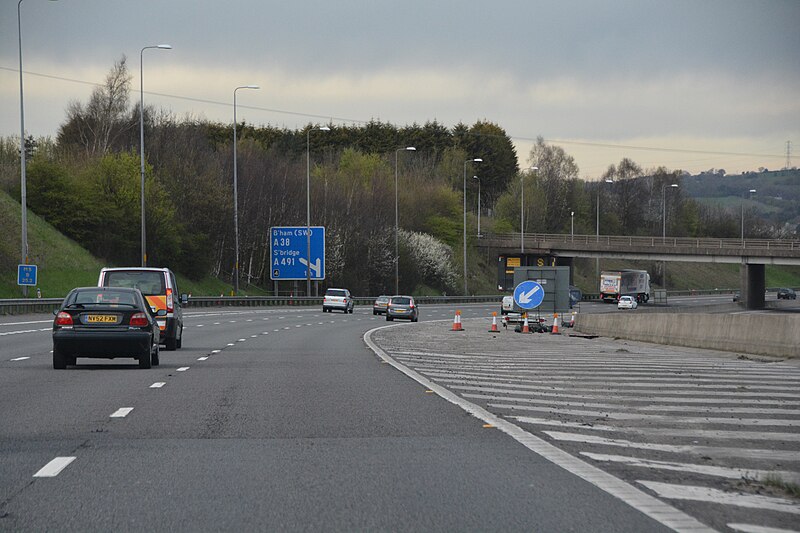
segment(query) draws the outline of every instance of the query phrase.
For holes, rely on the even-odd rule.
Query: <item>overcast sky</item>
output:
[[[232,92],[237,85],[260,84],[261,90],[237,92],[237,118],[253,124],[298,127],[308,123],[381,120],[401,125],[437,120],[447,126],[487,119],[502,126],[516,143],[521,167],[527,165],[530,141],[539,136],[562,147],[577,160],[582,177],[592,179],[625,156],[648,168],[661,165],[695,172],[715,167],[732,173],[764,167],[777,170],[786,164],[786,140],[794,143],[793,167],[800,161],[800,0],[546,0],[475,1],[288,0],[24,0],[21,6],[26,131],[35,136],[56,134],[70,100],[88,101],[94,83],[102,82],[115,60],[126,54],[133,77],[132,104],[139,99],[139,55],[143,46],[169,43],[174,49],[144,51],[145,102],[187,116],[232,123]],[[16,0],[0,0],[0,135],[19,135],[20,121]]]

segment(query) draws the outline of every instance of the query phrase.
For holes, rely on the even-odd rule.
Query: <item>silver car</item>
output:
[[[407,319],[413,322],[418,322],[418,308],[412,296],[407,296],[395,295],[397,296],[392,296],[387,307],[386,316],[387,321],[391,321],[396,318],[401,319]]]
[[[324,296],[323,303],[323,312],[332,312],[334,309],[343,311],[345,313],[353,313],[354,302],[349,290],[337,288],[328,288]]]

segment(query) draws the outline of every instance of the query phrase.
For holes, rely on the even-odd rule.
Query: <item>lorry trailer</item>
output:
[[[601,272],[600,281],[600,296],[604,302],[618,302],[621,296],[630,296],[636,299],[637,303],[645,303],[649,301],[651,292],[650,285],[650,277],[647,271],[641,270],[620,270],[616,271],[605,271]]]

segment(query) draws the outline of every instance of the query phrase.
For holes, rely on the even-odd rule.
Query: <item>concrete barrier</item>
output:
[[[800,314],[778,314],[662,313],[641,313],[624,311],[612,313],[590,314],[577,314],[574,327],[575,331],[587,334],[664,344],[783,357],[800,357]]]

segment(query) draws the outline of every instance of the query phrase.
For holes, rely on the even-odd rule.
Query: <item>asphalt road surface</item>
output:
[[[315,308],[286,310],[198,311],[188,312],[183,350],[161,353],[161,367],[140,371],[133,360],[78,360],[79,366],[60,371],[51,369],[50,316],[2,317],[0,340],[0,529],[18,531],[69,530],[276,530],[351,530],[666,531],[667,527],[605,491],[559,467],[426,389],[382,361],[364,345],[363,334],[385,321],[374,320],[371,310],[359,309],[352,315],[323,313]],[[423,320],[436,316],[434,308],[425,308]],[[486,315],[486,308],[475,308],[474,314]]]
[[[466,325],[476,318],[462,339],[450,341],[454,306],[422,306],[421,324],[401,324],[372,334],[394,333],[381,341],[394,365],[365,346],[364,333],[390,323],[361,307],[351,316],[312,308],[187,311],[184,349],[161,353],[161,366],[141,371],[133,360],[78,360],[78,366],[60,372],[51,369],[51,316],[0,317],[0,530],[270,530],[591,531],[734,530],[748,520],[732,520],[715,505],[681,504],[659,492],[666,486],[637,484],[636,465],[612,463],[604,443],[584,443],[574,427],[542,423],[541,413],[495,410],[494,403],[526,404],[524,383],[508,392],[490,391],[504,400],[466,396],[489,394],[463,387],[487,387],[469,380],[492,381],[481,373],[447,382],[432,374],[430,384],[408,378],[418,360],[401,353],[406,345],[428,350],[469,365],[452,347],[488,327],[489,317],[500,305],[461,306]],[[785,525],[785,513],[776,515],[755,523]],[[615,366],[624,355],[594,350]],[[796,441],[776,447],[797,452]],[[589,380],[579,372],[561,379]],[[488,420],[470,406],[486,410]]]

